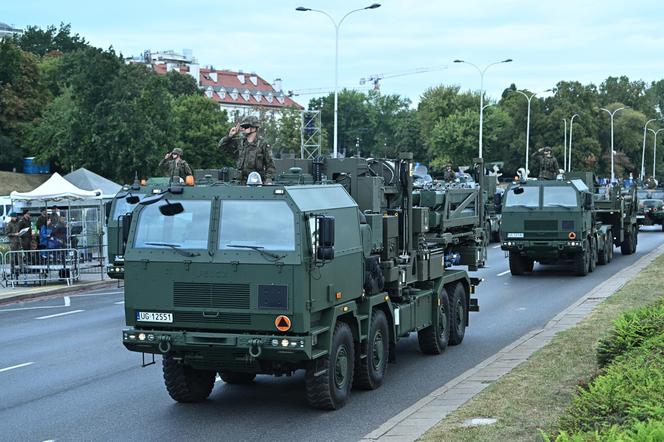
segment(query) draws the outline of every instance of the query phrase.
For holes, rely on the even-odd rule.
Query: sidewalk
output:
[[[571,306],[552,319],[543,329],[533,330],[487,359],[431,393],[389,420],[363,438],[361,442],[378,441],[396,441],[403,442],[416,440],[452,412],[486,388],[494,381],[500,378],[525,361],[535,352],[546,345],[559,332],[572,327],[594,310],[597,305],[617,291],[664,252],[664,245],[662,245],[593,289]]]
[[[27,299],[64,293],[75,292],[99,287],[112,286],[116,286],[118,281],[110,279],[105,274],[103,281],[99,273],[93,274],[81,274],[79,280],[68,286],[64,283],[54,283],[41,286],[33,284],[23,285],[12,287],[0,287],[0,304],[19,301]]]

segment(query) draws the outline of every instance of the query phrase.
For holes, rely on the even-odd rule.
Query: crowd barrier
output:
[[[0,255],[0,265],[2,269],[2,281],[7,286],[12,286],[34,284],[42,285],[53,282],[65,282],[69,286],[80,278],[81,254],[77,249],[69,248],[62,249],[46,249],[9,251]]]

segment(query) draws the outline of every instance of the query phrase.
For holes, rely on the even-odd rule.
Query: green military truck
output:
[[[654,225],[661,225],[662,231],[664,231],[664,190],[660,189],[641,189],[637,191],[639,202],[638,206],[637,221],[639,225],[649,226]]]
[[[171,186],[163,192],[143,199],[132,214],[125,256],[125,309],[127,328],[122,332],[123,345],[134,352],[163,355],[163,373],[168,394],[178,402],[197,402],[209,397],[217,374],[227,383],[249,383],[259,374],[289,375],[298,369],[305,370],[306,396],[311,407],[335,410],[346,403],[352,388],[375,389],[382,384],[389,360],[394,360],[396,341],[416,331],[422,353],[438,354],[463,340],[471,311],[479,311],[477,300],[470,297],[481,280],[470,277],[463,267],[474,270],[484,255],[481,188],[412,190],[411,156],[405,154],[397,161],[378,161],[356,158],[278,161],[280,176],[273,186],[220,183],[191,186]]]
[[[541,264],[570,263],[576,275],[583,276],[595,270],[596,264],[606,264],[612,260],[614,246],[620,247],[623,254],[631,254],[635,252],[638,232],[636,221],[636,198],[634,188],[623,190],[619,187],[595,188],[592,173],[571,173],[561,180],[540,180],[530,179],[515,182],[507,189],[502,210],[501,249],[508,253],[511,275],[522,275],[533,270],[535,261]]]

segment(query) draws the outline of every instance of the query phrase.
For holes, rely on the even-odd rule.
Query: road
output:
[[[355,391],[346,407],[335,412],[324,412],[308,408],[305,400],[303,374],[278,378],[260,375],[253,386],[231,386],[218,381],[208,402],[190,405],[174,403],[168,395],[162,382],[160,357],[156,365],[140,368],[140,355],[126,351],[121,344],[121,330],[124,325],[123,296],[121,290],[113,289],[45,299],[0,307],[0,440],[22,441],[69,440],[178,440],[198,438],[207,440],[336,441],[357,440],[408,406],[531,330],[539,328],[595,286],[664,242],[664,236],[658,228],[642,228],[636,255],[622,257],[617,248],[613,262],[584,277],[574,277],[563,267],[536,265],[534,275],[512,278],[502,251],[492,244],[489,254],[489,267],[474,274],[486,279],[478,289],[481,312],[471,314],[471,322],[462,345],[450,348],[441,356],[424,356],[419,351],[415,335],[398,343],[396,363],[390,364],[384,385],[373,392]]]

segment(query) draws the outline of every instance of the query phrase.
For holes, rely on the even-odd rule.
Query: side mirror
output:
[[[141,199],[137,196],[132,195],[125,198],[128,204],[137,204],[139,201]]]
[[[318,234],[319,244],[317,250],[317,259],[325,261],[326,260],[332,260],[334,256],[335,228],[335,218],[333,217],[322,216],[317,219],[318,225]]]
[[[123,215],[119,218],[121,219],[122,234],[123,244],[127,244],[126,243],[128,239],[129,231],[131,223],[132,215],[131,213]]]
[[[591,210],[593,206],[593,195],[590,193],[585,193],[584,196],[584,209],[589,210]]]
[[[524,188],[522,187],[517,187],[513,189],[514,194],[516,194],[518,195],[523,193],[524,192]]]
[[[171,203],[167,201],[167,204],[160,206],[159,205],[159,210],[162,215],[167,216],[173,216],[181,213],[185,210],[184,209],[181,203]]]

